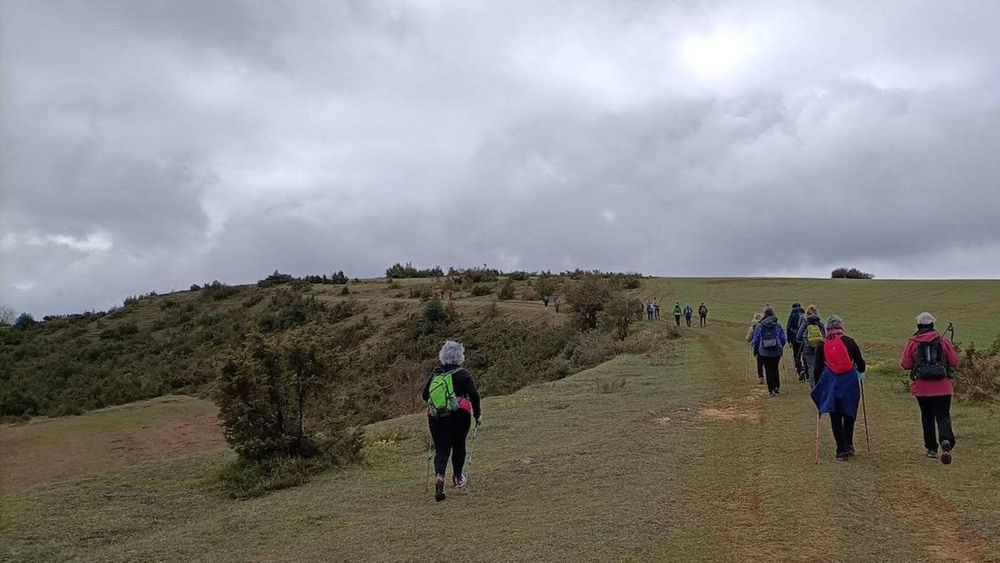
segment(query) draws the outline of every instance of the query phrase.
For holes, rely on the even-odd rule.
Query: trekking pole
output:
[[[430,484],[432,476],[431,473],[431,468],[432,458],[434,454],[434,449],[432,444],[428,449],[427,464],[426,476],[425,483],[425,493],[430,491]]]
[[[471,467],[473,458],[474,448],[478,434],[480,426],[479,424],[476,424],[473,432],[473,436],[470,445],[468,449],[468,454],[466,464],[466,468]],[[466,469],[466,475],[468,472]]]
[[[859,380],[861,395],[861,399],[863,414],[863,418],[865,429],[866,440],[866,444],[868,455],[871,452],[870,447],[870,442],[868,424],[866,409],[865,397],[864,390],[864,384],[863,380]]]
[[[819,463],[819,444],[820,424],[821,414],[817,413],[816,423],[815,430],[815,464],[818,465]]]

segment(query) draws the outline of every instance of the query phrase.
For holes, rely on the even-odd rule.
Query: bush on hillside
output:
[[[36,320],[34,318],[30,313],[25,312],[20,314],[17,318],[14,323],[14,327],[22,330],[31,328],[37,324]]]
[[[529,272],[523,271],[515,271],[507,274],[507,278],[514,281],[526,281],[530,279],[531,275]]]
[[[8,326],[12,325],[15,321],[17,317],[17,313],[13,308],[6,306],[0,306],[0,326]]]
[[[239,293],[239,288],[233,287],[222,283],[216,280],[211,283],[204,285],[201,291],[202,297],[207,299],[220,300],[230,297]]]
[[[964,400],[1000,403],[1000,335],[998,335],[989,348],[980,350],[971,345],[962,351],[962,361],[954,379],[956,396]]]
[[[599,324],[599,318],[613,297],[613,291],[609,282],[605,279],[597,277],[589,276],[573,284],[567,293],[567,300],[571,308],[572,313],[581,327],[585,330],[597,328]]]
[[[422,269],[415,268],[409,261],[405,266],[398,263],[386,269],[386,278],[436,278],[444,276],[444,272],[440,267],[436,266],[434,268]]]
[[[512,280],[508,278],[501,286],[499,294],[499,300],[510,300],[514,299],[515,295],[515,288]]]
[[[492,289],[487,285],[483,284],[479,284],[472,287],[471,294],[475,297],[490,295],[492,293]]]
[[[559,291],[559,279],[553,276],[541,276],[536,282],[534,286],[536,298],[540,300],[547,296],[551,297]]]
[[[225,357],[218,376],[216,398],[227,441],[240,458],[224,477],[237,496],[250,496],[277,488],[298,484],[312,471],[359,460],[363,441],[363,431],[347,426],[345,416],[330,416],[328,405],[321,399],[340,378],[326,344],[314,334],[296,334],[283,342],[256,333],[249,335],[245,349]]]
[[[850,269],[841,267],[836,269],[831,272],[831,278],[836,279],[874,279],[874,275],[869,273],[863,272],[855,268],[850,268]]]

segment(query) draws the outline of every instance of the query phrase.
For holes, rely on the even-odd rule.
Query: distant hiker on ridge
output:
[[[654,311],[654,315],[653,318],[657,320],[660,319],[660,305],[658,297],[654,297],[653,302]]]
[[[806,308],[805,321],[800,323],[796,339],[800,344],[803,364],[812,390],[816,384],[816,379],[814,373],[816,348],[820,346],[826,335],[826,328],[819,315],[815,305],[810,305]]]
[[[690,304],[686,304],[683,311],[685,318],[687,328],[692,326],[692,320],[693,310]]]
[[[763,311],[763,319],[756,326],[752,341],[753,350],[760,357],[762,362],[769,395],[773,397],[780,394],[780,380],[779,365],[786,342],[786,335],[779,322],[772,308],[768,307]]]
[[[545,308],[547,309],[549,305],[550,300],[550,296],[548,295],[543,295],[542,298],[543,303]]]
[[[678,300],[676,301],[673,309],[673,313],[675,320],[675,326],[680,326],[680,319],[683,312]]]
[[[924,442],[927,458],[937,458],[940,445],[942,463],[949,464],[952,460],[952,451],[956,442],[951,424],[950,413],[951,400],[954,392],[952,380],[953,370],[959,366],[960,360],[951,342],[934,328],[935,318],[927,311],[916,317],[917,331],[909,339],[903,352],[900,364],[902,368],[910,371],[910,388],[920,407]]]
[[[471,374],[461,367],[465,360],[464,345],[451,340],[445,342],[439,353],[440,366],[433,371],[424,387],[422,396],[428,405],[428,422],[435,450],[434,462],[435,478],[435,500],[439,502],[445,500],[445,473],[450,455],[453,469],[453,487],[462,488],[468,483],[463,471],[466,455],[466,439],[474,417],[477,426],[481,424],[480,396]]]
[[[707,319],[708,309],[704,302],[702,302],[699,307],[699,315],[700,327],[705,327],[707,324]]]
[[[797,337],[801,322],[805,312],[799,302],[794,302],[791,311],[786,327],[787,333],[787,340],[791,344],[795,368],[799,381],[805,380],[806,374],[803,364],[802,365],[801,350],[802,346]]]
[[[765,383],[762,358],[757,353],[752,344],[756,328],[763,318],[762,313],[755,313],[752,318],[750,325],[747,332],[746,339],[748,345],[752,350],[755,360],[758,379],[758,383],[762,385]]]
[[[827,333],[821,345],[816,348],[814,375],[817,382],[810,395],[817,407],[819,416],[826,413],[830,414],[831,425],[836,444],[836,461],[847,461],[855,455],[853,440],[854,427],[860,398],[860,383],[864,378],[866,363],[855,340],[844,334],[844,326],[841,318],[833,314],[828,320],[826,326]]]

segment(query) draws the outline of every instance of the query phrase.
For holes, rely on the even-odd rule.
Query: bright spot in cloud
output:
[[[711,77],[724,75],[732,70],[747,57],[747,46],[745,41],[735,34],[717,33],[709,36],[690,37],[684,40],[681,45],[681,57],[685,64],[698,74]]]
[[[614,222],[616,215],[615,211],[611,210],[604,210],[602,214],[603,219],[608,222]]]

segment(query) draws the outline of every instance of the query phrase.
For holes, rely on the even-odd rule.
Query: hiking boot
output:
[[[763,385],[765,382],[764,378],[762,377],[761,376],[758,380],[758,383],[761,385]]]
[[[936,459],[938,458],[938,451],[933,449],[930,449],[926,450],[926,456],[927,458]]]
[[[453,484],[454,488],[461,489],[467,485],[468,481],[466,476],[463,474],[453,478]]]
[[[780,395],[780,389],[775,389],[774,391],[774,395]]]
[[[445,483],[443,478],[440,478],[435,481],[435,499],[438,503],[446,499],[446,496],[444,492],[444,487]]]
[[[855,448],[852,446],[850,446],[847,451],[846,453],[848,457],[854,457],[856,454]]]
[[[943,440],[940,445],[942,452],[940,456],[940,460],[943,464],[947,465],[952,462],[952,457],[951,450],[954,448],[949,440]]]
[[[836,461],[841,462],[845,462],[849,461],[850,457],[849,453],[847,452],[842,452],[837,454],[836,455]]]

